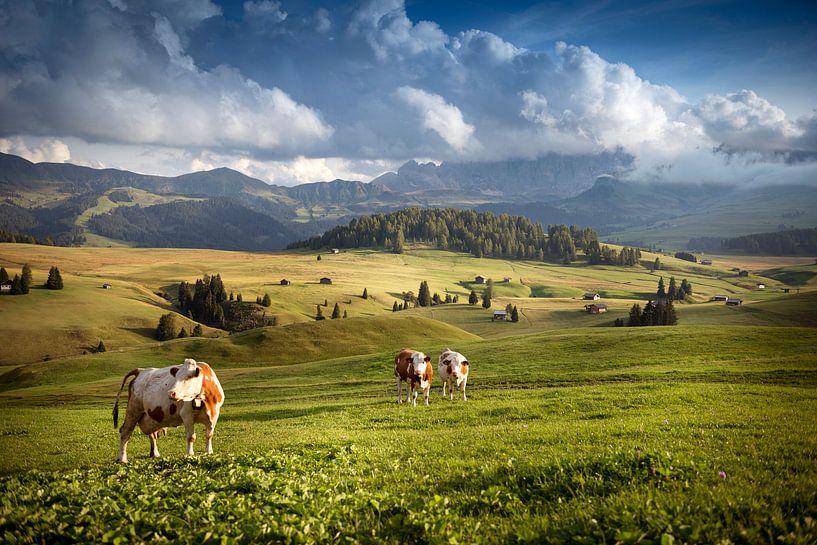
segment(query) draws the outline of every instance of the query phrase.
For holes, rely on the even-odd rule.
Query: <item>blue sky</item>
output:
[[[227,166],[274,183],[289,184],[341,177],[367,180],[410,159],[462,162],[529,159],[550,153],[579,154],[622,149],[635,157],[639,179],[670,178],[697,181],[811,180],[817,152],[817,3],[709,1],[615,2],[501,2],[406,0],[364,0],[342,3],[313,0],[81,0],[57,2],[42,0],[0,0],[0,143],[0,150],[38,160],[65,161],[167,174]]]

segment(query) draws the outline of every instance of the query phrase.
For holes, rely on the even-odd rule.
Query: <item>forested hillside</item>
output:
[[[591,229],[581,229],[574,226],[556,225],[549,226],[547,234],[541,225],[521,216],[497,215],[490,213],[449,208],[439,209],[410,208],[387,214],[369,215],[354,219],[347,225],[336,227],[323,235],[293,244],[289,248],[354,247],[387,247],[401,253],[406,241],[431,244],[441,249],[469,252],[477,257],[497,257],[545,260],[558,260],[568,263],[576,259],[576,250],[586,248],[591,241],[597,241],[597,233]]]
[[[702,237],[691,239],[688,245],[690,249],[709,251],[734,251],[742,253],[784,256],[785,255],[817,255],[817,227],[808,229],[793,229],[776,232],[758,233],[744,236],[727,238],[709,237]]]
[[[283,248],[295,236],[292,231],[276,220],[268,216],[251,210],[229,199],[219,198],[202,201],[183,201],[147,207],[134,206],[117,208],[110,213],[94,216],[89,223],[94,231],[106,237],[133,242],[141,246],[257,250],[274,250]]]

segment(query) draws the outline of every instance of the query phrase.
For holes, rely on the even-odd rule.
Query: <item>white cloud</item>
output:
[[[422,126],[435,132],[457,151],[463,151],[472,141],[474,126],[465,122],[462,113],[457,106],[446,102],[441,96],[408,86],[402,86],[396,92],[397,96],[416,111],[420,118]]]
[[[35,163],[44,162],[62,163],[71,160],[71,152],[69,146],[64,142],[58,139],[53,138],[39,139],[35,142],[31,143],[27,143],[21,136],[9,138],[0,138],[0,152],[10,154],[17,155]]]
[[[492,65],[509,62],[526,51],[514,46],[493,33],[472,29],[459,34],[452,42],[452,50],[459,59],[469,61],[483,62]]]
[[[349,26],[349,32],[353,35],[362,34],[373,50],[378,59],[385,60],[392,56],[402,59],[426,52],[442,51],[448,41],[448,37],[436,23],[428,21],[420,21],[415,24],[408,18],[403,0],[371,0],[357,10]]]
[[[249,0],[244,2],[243,6],[245,19],[249,20],[251,24],[266,23],[275,24],[285,21],[288,16],[287,12],[281,9],[281,2],[273,0]]]

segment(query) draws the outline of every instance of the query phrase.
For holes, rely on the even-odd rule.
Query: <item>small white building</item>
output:
[[[761,289],[761,290],[766,288],[765,284],[760,283],[756,285],[757,289]]]
[[[332,248],[331,251],[332,254],[339,254],[340,252],[341,251],[337,248]]]
[[[109,283],[103,283],[101,287],[103,288],[101,289],[112,289],[112,285]]]
[[[0,293],[10,293],[12,290],[13,285],[13,281],[9,280],[0,283]]]
[[[507,319],[507,312],[503,310],[498,310],[493,312],[493,321],[506,321]]]
[[[485,277],[481,275],[477,275],[475,278],[475,283],[478,284],[485,284],[486,282],[486,277]]]
[[[583,296],[583,300],[598,300],[602,297],[597,293],[585,293]]]

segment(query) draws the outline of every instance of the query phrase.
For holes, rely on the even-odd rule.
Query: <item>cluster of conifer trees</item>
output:
[[[591,240],[586,249],[587,254],[590,265],[603,264],[626,266],[634,266],[639,264],[641,257],[641,250],[637,248],[623,247],[619,253],[616,249],[612,249],[606,245],[600,246],[597,240]]]
[[[564,225],[550,225],[546,233],[542,226],[520,216],[496,215],[491,213],[449,208],[437,209],[407,208],[396,212],[363,216],[352,220],[348,225],[335,227],[322,235],[291,244],[289,248],[305,248],[318,249],[324,247],[350,248],[355,247],[387,247],[398,253],[402,252],[407,241],[433,245],[441,249],[469,252],[477,257],[488,257],[545,260],[556,260],[568,263],[576,259],[576,249],[585,249],[591,241],[599,239],[594,230]]]
[[[669,326],[676,325],[678,321],[676,313],[671,298],[666,300],[648,301],[643,310],[639,304],[634,304],[630,311],[629,317],[626,323],[627,327],[642,326]],[[615,324],[619,326],[625,325],[622,319],[618,319]]]
[[[4,283],[11,280],[12,284],[10,294],[13,295],[17,295],[28,294],[33,280],[31,267],[27,263],[22,266],[21,274],[15,274],[12,280],[5,268],[0,268],[0,283]],[[62,281],[60,277],[60,289]]]
[[[213,276],[205,275],[202,279],[197,279],[193,288],[188,282],[180,282],[178,290],[178,307],[193,320],[217,327],[223,327],[225,318],[222,304],[227,300],[227,293],[219,273]]]
[[[692,284],[685,279],[682,279],[680,286],[678,286],[675,277],[670,277],[669,286],[665,288],[664,279],[660,276],[656,292],[659,299],[682,300],[693,294],[693,289]]]
[[[159,341],[164,341],[176,338],[195,337],[201,337],[203,334],[203,329],[200,324],[196,324],[189,334],[184,326],[177,330],[174,313],[168,313],[161,316],[157,327],[156,336]]]

